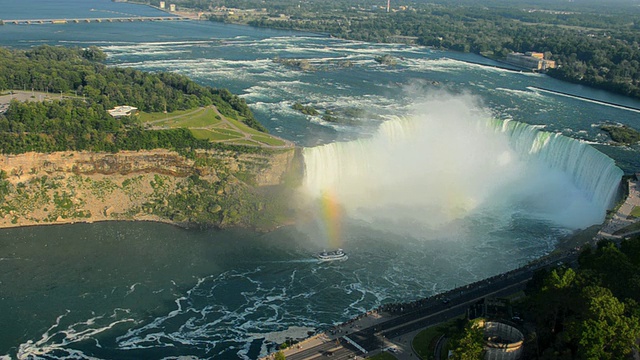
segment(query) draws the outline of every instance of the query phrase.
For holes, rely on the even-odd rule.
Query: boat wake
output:
[[[323,251],[315,255],[320,262],[339,261],[344,261],[348,259],[348,257],[346,253],[341,249],[338,249],[334,251]]]

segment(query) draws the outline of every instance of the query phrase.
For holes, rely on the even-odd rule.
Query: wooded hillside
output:
[[[221,145],[195,139],[191,133],[183,129],[145,131],[135,116],[115,119],[106,111],[118,105],[127,105],[136,107],[142,111],[151,112],[181,110],[214,104],[223,115],[239,120],[255,129],[266,132],[265,128],[257,122],[244,100],[232,94],[228,90],[202,86],[184,76],[170,73],[147,73],[133,69],[108,67],[99,62],[106,57],[99,48],[74,49],[44,45],[27,51],[0,49],[0,93],[7,93],[14,89],[40,91],[64,95],[63,99],[40,101],[12,101],[4,114],[0,116],[0,151],[4,153],[43,152],[73,150],[108,151],[165,148],[169,149],[208,148]]]

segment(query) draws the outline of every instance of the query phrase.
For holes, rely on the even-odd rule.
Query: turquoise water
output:
[[[0,230],[0,309],[10,309],[0,313],[0,331],[0,356],[29,358],[174,358],[181,355],[197,358],[255,358],[274,349],[274,343],[340,322],[383,303],[416,299],[517,267],[552,250],[559,238],[576,228],[546,209],[556,206],[544,193],[545,178],[561,193],[584,201],[582,191],[559,173],[549,176],[542,167],[529,167],[530,179],[490,191],[472,187],[485,177],[483,172],[466,172],[470,167],[451,163],[456,178],[467,177],[468,193],[493,195],[474,199],[477,211],[459,214],[430,230],[385,218],[380,221],[351,215],[344,219],[341,240],[350,260],[334,264],[318,264],[311,256],[329,245],[321,218],[303,218],[298,225],[263,235],[241,230],[186,230],[155,223],[108,223]],[[99,45],[109,54],[108,64],[134,67],[148,71],[177,71],[201,83],[230,89],[245,98],[258,119],[273,133],[307,147],[342,141],[375,138],[382,124],[398,117],[417,118],[429,115],[436,125],[457,124],[445,133],[463,143],[455,149],[445,149],[436,138],[427,138],[439,146],[428,148],[419,141],[410,156],[442,158],[464,158],[503,141],[490,136],[468,149],[457,135],[474,134],[467,124],[447,120],[448,111],[433,104],[432,98],[474,99],[465,103],[471,114],[517,121],[593,143],[597,149],[611,156],[627,173],[640,169],[638,149],[611,147],[597,125],[606,121],[620,122],[640,130],[637,112],[537,91],[531,87],[541,87],[640,108],[639,101],[560,82],[543,75],[500,70],[491,61],[477,56],[402,45],[349,42],[314,34],[270,30],[207,22],[143,22],[52,25],[1,25],[0,45],[24,48],[44,43],[67,46]],[[88,17],[99,12],[112,11],[145,16],[159,13],[150,7],[103,1],[30,2],[28,11],[19,1],[10,0],[3,4],[2,18]],[[323,111],[350,112],[361,125],[336,125],[295,112],[290,106],[297,101]],[[308,59],[316,70],[304,72],[271,61],[275,57]],[[396,57],[398,65],[390,67],[379,64],[373,58],[386,53]],[[498,166],[505,166],[503,152],[497,151]],[[531,216],[530,209],[540,209],[540,216]],[[392,213],[395,208],[390,205],[381,212]],[[450,168],[434,167],[445,173]],[[424,209],[410,209],[414,215]],[[521,168],[511,167],[509,175]]]
[[[463,237],[440,238],[426,242],[419,239],[371,229],[365,224],[352,223],[344,229],[344,247],[349,253],[349,261],[334,263],[319,263],[311,256],[322,249],[322,242],[308,234],[319,233],[319,228],[283,229],[263,235],[242,231],[183,230],[168,225],[151,223],[109,223],[0,230],[1,323],[12,325],[0,328],[0,350],[11,357],[80,358],[159,358],[182,355],[197,358],[255,358],[289,336],[297,337],[347,319],[382,303],[413,299],[483,278],[488,274],[512,268],[552,249],[554,239],[561,231],[533,225],[526,219],[521,219],[514,229],[503,229],[487,242],[473,241]],[[532,234],[518,235],[526,227]],[[542,240],[532,243],[530,235]]]
[[[4,1],[0,15],[0,19],[7,20],[61,19],[100,18],[123,18],[145,16],[167,16],[168,14],[158,9],[148,6],[142,6],[124,2],[118,3],[105,0],[91,0],[87,1],[69,0],[48,1],[46,0],[30,0],[27,7],[24,2],[18,1]]]
[[[424,48],[402,45],[349,42],[320,35],[263,29],[208,22],[149,22],[145,23],[85,23],[61,25],[5,25],[0,30],[0,46],[28,47],[44,43],[67,46],[99,45],[109,54],[108,64],[134,67],[149,71],[173,71],[183,73],[204,84],[227,88],[245,98],[258,118],[271,132],[305,146],[356,138],[373,133],[381,121],[392,115],[405,115],[413,105],[436,91],[474,94],[494,117],[545,126],[547,130],[594,143],[599,150],[613,157],[625,172],[630,173],[640,168],[639,150],[604,146],[609,139],[597,126],[605,122],[623,123],[638,129],[637,112],[538,91],[532,87],[539,87],[633,107],[640,108],[640,101],[569,83],[564,83],[540,74],[514,72],[494,67],[497,63],[473,54],[438,51]],[[357,127],[329,124],[316,117],[309,117],[290,109],[295,102],[313,106],[322,111],[355,111],[364,125]],[[272,62],[275,57],[307,59],[316,70],[304,72]],[[399,64],[391,67],[376,63],[374,57],[386,54],[394,56]],[[96,0],[93,7],[122,4]],[[136,6],[145,13],[153,8]],[[78,16],[85,14],[80,8]],[[351,67],[342,66],[348,61]]]

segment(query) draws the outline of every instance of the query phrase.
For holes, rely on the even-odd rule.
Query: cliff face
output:
[[[228,151],[202,151],[187,157],[172,151],[162,150],[116,153],[62,152],[46,154],[32,153],[0,157],[0,168],[6,176],[0,183],[0,227],[20,226],[40,224],[101,221],[108,220],[148,220],[169,222],[186,225],[274,227],[287,207],[283,195],[289,192],[284,183],[296,165],[296,150],[289,149],[251,154]],[[274,191],[278,193],[278,200],[274,202]]]

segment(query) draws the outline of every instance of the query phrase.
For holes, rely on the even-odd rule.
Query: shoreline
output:
[[[3,204],[0,208],[0,228],[11,228],[31,226],[83,223],[92,223],[102,221],[154,221],[186,228],[222,228],[242,227],[261,232],[268,232],[291,221],[285,217],[281,219],[284,223],[276,223],[275,213],[263,213],[255,224],[248,223],[255,209],[251,204],[267,200],[268,192],[251,197],[249,192],[259,188],[269,189],[273,186],[285,186],[283,182],[295,157],[292,151],[266,155],[244,154],[237,156],[233,153],[221,152],[206,153],[207,158],[216,166],[207,166],[185,157],[174,151],[161,149],[148,151],[125,151],[117,153],[68,152],[42,153],[31,152],[26,154],[0,156],[0,167],[5,175],[0,181],[6,191],[0,194]],[[235,177],[242,168],[241,164],[254,167],[250,185]],[[249,199],[245,206],[231,199]],[[187,192],[197,195],[189,201],[186,197]],[[226,214],[227,210],[237,214],[230,217]],[[200,181],[195,183],[194,176]]]
[[[336,341],[342,334],[347,335],[351,332],[355,332],[366,327],[401,316],[403,312],[398,313],[392,310],[400,308],[409,309],[431,302],[439,302],[443,299],[453,298],[457,294],[461,294],[480,283],[490,283],[499,279],[507,278],[517,273],[532,268],[542,268],[563,263],[572,263],[576,261],[583,246],[594,246],[597,241],[608,238],[601,236],[604,228],[611,225],[615,218],[620,212],[618,208],[616,215],[607,218],[600,224],[593,225],[585,229],[578,230],[558,240],[555,249],[546,255],[528,262],[514,269],[483,279],[419,299],[396,304],[384,304],[348,319],[342,323],[331,326],[326,329],[315,329],[315,333],[304,338],[294,339],[296,341],[286,348],[269,353],[259,359],[264,360],[269,360],[273,359],[277,351],[281,351],[288,357],[309,348]],[[417,335],[422,329],[417,329],[408,337],[403,335],[398,338],[390,338],[385,340],[385,345],[394,345],[398,348],[404,348],[403,352],[407,352],[402,359],[406,359],[418,354],[414,351],[412,343],[413,336]],[[640,183],[630,182],[630,186],[634,185],[634,191],[630,191],[623,204],[632,203],[640,203]],[[403,344],[403,336],[405,345],[408,340],[411,344],[409,352]],[[379,349],[368,353],[374,355],[385,350]]]
[[[184,229],[192,229],[197,227],[197,224],[179,222],[175,222],[167,219],[157,218],[142,218],[138,219],[101,219],[84,221],[81,219],[65,219],[54,222],[41,222],[27,221],[26,223],[8,224],[0,224],[0,230],[27,228],[35,227],[60,226],[80,224],[91,225],[89,224],[112,222],[139,222],[160,223],[169,225]]]
[[[292,339],[296,342],[281,350],[287,358],[310,348],[323,346],[323,344],[332,343],[343,337],[386,321],[402,317],[419,309],[442,303],[446,304],[473,289],[479,288],[517,276],[528,271],[534,271],[563,263],[570,264],[577,260],[579,253],[579,248],[570,248],[562,251],[554,251],[546,255],[515,268],[471,283],[462,285],[439,293],[409,301],[398,303],[383,304],[353,317],[339,324],[335,324],[324,329],[315,329],[315,333],[304,338]],[[412,344],[414,336],[425,328],[420,328],[407,335],[385,338],[385,346],[395,345],[405,356],[398,359],[409,359],[415,352]],[[575,240],[575,236],[581,237],[586,232],[590,232],[601,225],[595,225],[589,228],[578,231],[574,234],[568,236],[565,240]],[[262,360],[269,360],[274,358],[275,354],[279,349],[260,358]],[[384,348],[379,348],[366,354],[370,356],[382,352]],[[517,289],[511,289],[511,294],[517,294],[523,290]],[[406,346],[407,340],[412,345],[409,352]]]

